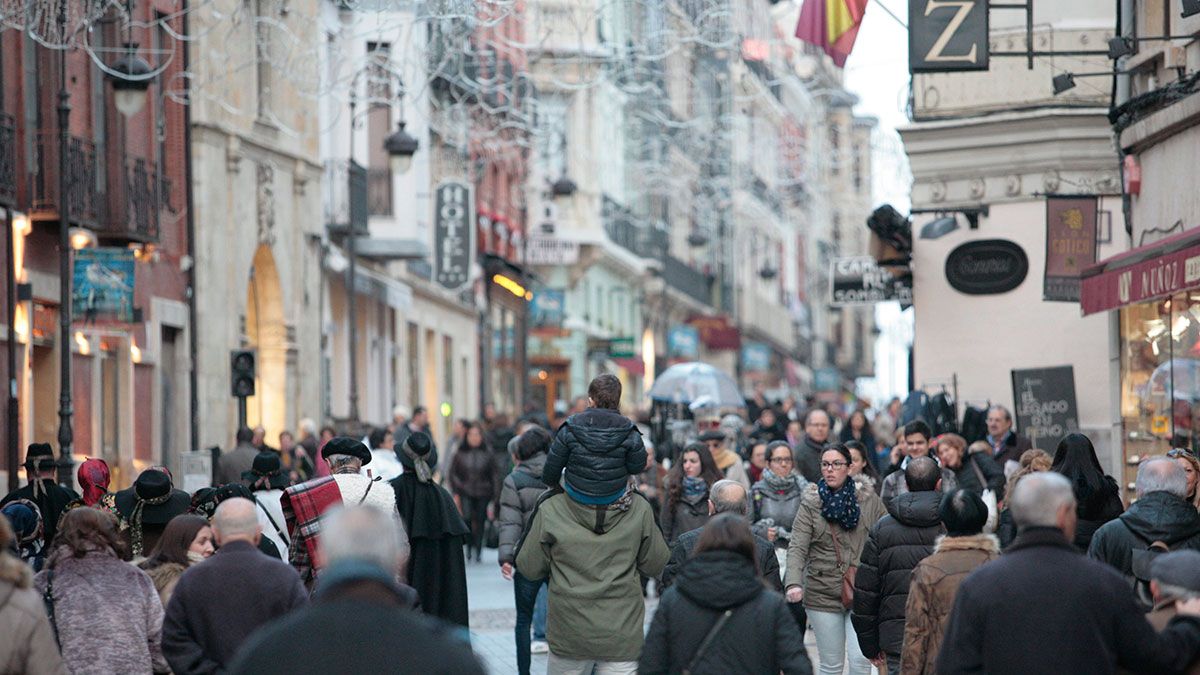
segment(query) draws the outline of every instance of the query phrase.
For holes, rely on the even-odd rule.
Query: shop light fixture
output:
[[[1173,340],[1179,340],[1190,325],[1189,315],[1186,313],[1180,313],[1173,323],[1171,332]]]
[[[74,335],[74,340],[77,346],[79,355],[89,355],[91,352],[91,347],[90,342],[86,336],[80,331],[76,331]]]
[[[79,250],[87,248],[93,248],[97,246],[98,240],[95,233],[85,228],[79,227],[70,227],[68,234],[70,245],[73,250]]]
[[[133,363],[138,364],[142,362],[142,351],[131,338],[130,345],[130,353],[131,359]]]
[[[528,300],[532,300],[532,293],[517,281],[506,276],[498,273],[493,276],[492,281],[516,296]]]

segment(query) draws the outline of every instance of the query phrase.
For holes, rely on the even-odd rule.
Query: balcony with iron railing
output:
[[[124,156],[122,160],[122,172],[108,196],[109,217],[97,224],[97,234],[103,238],[155,243],[159,238],[160,212],[163,207],[162,191],[163,185],[153,162],[142,158]]]
[[[393,177],[390,169],[367,169],[366,173],[367,181],[367,196],[368,212],[370,216],[390,216],[394,215],[393,192]]]
[[[66,203],[70,223],[94,229],[100,221],[99,214],[103,206],[102,196],[97,188],[97,156],[94,144],[80,137],[70,136],[66,150]],[[55,131],[37,133],[35,145],[35,172],[30,185],[30,217],[35,220],[58,220],[60,211],[59,177],[60,137]]]
[[[322,177],[322,188],[326,227],[343,230],[354,224],[356,231],[363,233],[367,230],[369,212],[369,182],[367,170],[357,163],[344,160],[326,160]]]

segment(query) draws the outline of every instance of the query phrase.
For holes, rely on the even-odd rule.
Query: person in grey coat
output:
[[[254,460],[260,451],[252,443],[254,433],[250,428],[242,427],[236,432],[236,447],[228,452],[222,453],[218,461],[217,478],[216,485],[226,485],[232,483],[244,483],[243,474],[252,470]]]
[[[530,627],[533,621],[536,601],[545,584],[545,579],[529,579],[514,569],[515,550],[541,495],[546,492],[547,486],[542,481],[542,473],[551,439],[549,432],[538,426],[533,426],[509,443],[514,447],[513,457],[516,467],[504,480],[500,495],[498,559],[503,577],[513,581],[516,611],[516,638],[518,671],[523,675],[529,672],[531,657]],[[540,630],[543,637],[545,629],[543,625]]]

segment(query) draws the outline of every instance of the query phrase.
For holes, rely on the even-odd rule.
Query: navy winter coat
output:
[[[642,473],[646,469],[647,455],[640,432],[629,419],[610,409],[590,408],[567,419],[559,429],[551,445],[542,476],[543,481],[550,487],[557,486],[563,473],[572,490],[587,497],[604,498],[618,493],[625,487],[630,476]]]

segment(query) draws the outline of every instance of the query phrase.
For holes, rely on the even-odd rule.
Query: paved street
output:
[[[484,549],[482,563],[469,562],[467,568],[472,646],[493,675],[504,675],[517,672],[514,641],[515,610],[511,583],[501,577],[497,562],[497,552],[493,549]],[[544,674],[546,670],[547,655],[533,655],[531,671],[534,675]],[[810,630],[805,637],[805,645],[815,667],[817,655],[814,636]],[[646,622],[650,622],[657,604],[656,598],[647,602]]]

